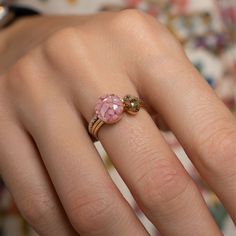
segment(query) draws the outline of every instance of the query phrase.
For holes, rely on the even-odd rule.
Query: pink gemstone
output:
[[[122,116],[123,108],[123,104],[121,100],[117,95],[111,94],[109,95],[104,95],[99,98],[96,105],[95,106],[95,111],[99,118],[105,122],[106,123],[114,123],[118,121]]]
[[[98,102],[100,103],[97,103],[95,108],[96,110],[100,110],[102,105],[102,103]]]
[[[110,115],[114,115],[114,110],[113,109],[109,109],[108,114]]]

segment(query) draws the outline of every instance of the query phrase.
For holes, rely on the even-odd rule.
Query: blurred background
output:
[[[127,8],[137,8],[151,15],[166,25],[182,44],[189,58],[209,84],[214,89],[218,95],[234,114],[236,114],[236,0],[21,0],[11,1],[15,4],[23,5],[34,8],[45,14],[89,14],[101,11],[114,10],[119,10]],[[199,187],[200,190],[209,208],[217,223],[226,236],[236,236],[236,231],[230,218],[220,202],[200,177],[194,168],[173,134],[169,132],[163,135]],[[18,211],[11,196],[0,179],[0,236],[26,236],[37,235],[31,227],[23,220]],[[95,144],[114,181],[132,206],[134,210],[150,233],[151,235],[156,236],[160,235],[157,229],[155,229],[142,213],[133,199],[129,191],[110,162],[108,157],[101,144],[98,142]]]

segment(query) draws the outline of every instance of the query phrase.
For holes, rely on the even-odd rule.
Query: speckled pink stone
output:
[[[121,100],[118,96],[114,94],[109,94],[111,95],[104,95],[99,98],[97,102],[95,107],[95,111],[98,117],[106,123],[114,123],[121,119],[123,110],[123,104]]]

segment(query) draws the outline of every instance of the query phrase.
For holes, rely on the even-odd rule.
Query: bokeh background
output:
[[[109,10],[119,10],[127,8],[136,8],[148,13],[167,26],[171,32],[175,35],[182,44],[189,58],[205,79],[218,95],[234,114],[236,114],[236,0],[17,0],[13,3],[35,8],[44,14],[89,14]],[[204,182],[198,174],[175,137],[171,132],[162,134],[197,184],[209,208],[217,223],[226,236],[236,236],[236,231],[231,220],[223,206],[214,194]],[[10,194],[4,185],[4,183],[0,178],[0,236],[26,236],[37,235],[34,231],[24,220],[21,216]],[[133,199],[129,191],[112,165],[100,142],[95,143],[95,144],[114,181],[132,206],[134,210],[149,231],[151,235],[156,236],[160,235],[159,233],[147,219],[143,214]]]

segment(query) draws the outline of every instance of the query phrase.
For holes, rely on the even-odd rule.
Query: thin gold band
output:
[[[98,132],[101,127],[105,122],[98,117],[96,113],[92,118],[88,126],[88,130],[90,134],[98,140]],[[125,97],[124,98],[120,100],[123,102],[124,106],[124,112],[126,112],[130,114],[136,114],[137,112],[138,111],[133,111],[127,107],[126,107],[124,99]],[[138,98],[136,98],[137,103],[138,101],[139,108],[145,108],[145,105],[142,99]],[[139,112],[139,109],[138,110]]]

